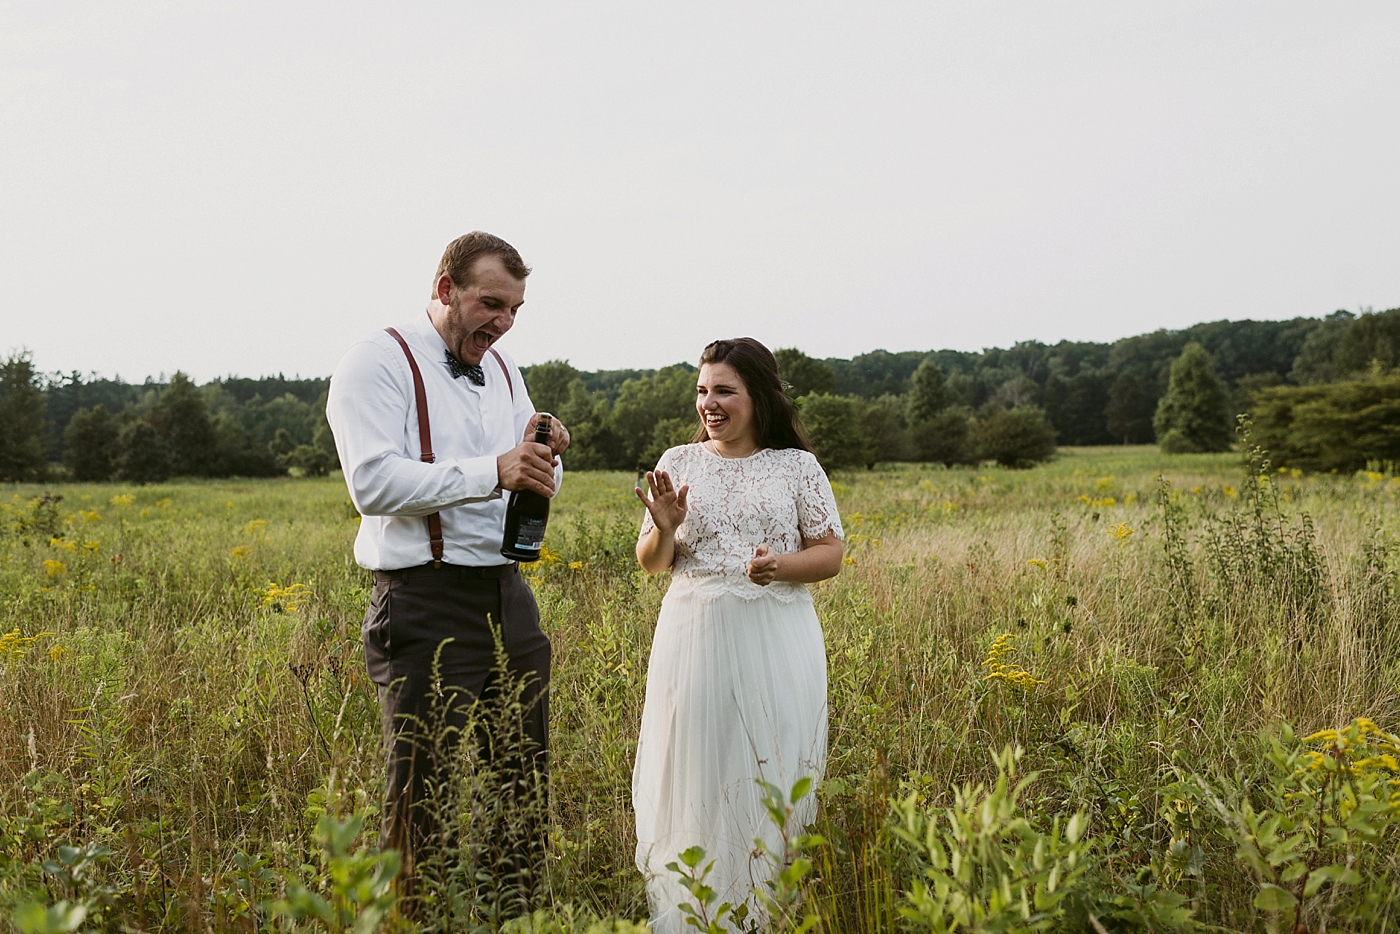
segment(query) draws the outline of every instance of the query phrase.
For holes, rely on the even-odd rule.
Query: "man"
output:
[[[515,563],[501,556],[507,491],[530,490],[552,497],[562,477],[558,456],[569,446],[568,432],[554,419],[548,446],[534,443],[535,414],[518,367],[494,345],[510,330],[524,299],[528,268],[512,245],[488,233],[472,232],[449,243],[438,268],[427,312],[393,329],[375,332],[351,347],[334,370],[326,409],[352,501],[363,516],[354,547],[357,563],[374,571],[374,586],[362,633],[368,673],[378,687],[387,757],[387,784],[381,847],[398,849],[404,856],[403,894],[412,894],[415,863],[426,845],[452,841],[453,829],[438,818],[456,805],[447,794],[458,735],[466,728],[477,732],[479,764],[500,773],[495,786],[523,807],[542,798],[548,743],[549,639],[540,631],[537,606]],[[543,825],[525,821],[527,840],[509,840],[510,832],[488,832],[510,851],[513,870],[529,869],[542,850]],[[492,736],[473,700],[508,706],[518,693],[522,713],[516,713],[517,737]],[[498,639],[507,660],[508,675],[496,664]],[[423,443],[423,407],[432,451]]]

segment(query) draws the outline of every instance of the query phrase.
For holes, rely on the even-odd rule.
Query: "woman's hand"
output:
[[[758,545],[746,569],[747,577],[757,585],[766,586],[775,581],[798,583],[812,583],[828,579],[838,574],[842,563],[843,549],[841,541],[831,532],[819,539],[803,539],[801,551],[779,555],[774,553],[769,545]]]
[[[688,485],[677,488],[667,471],[648,471],[645,476],[650,490],[650,499],[640,485],[635,488],[636,494],[648,510],[657,529],[664,536],[669,537],[673,535],[686,516],[688,508],[687,501]]]
[[[755,554],[748,564],[746,571],[748,578],[754,583],[760,586],[766,586],[774,581],[777,577],[778,557],[768,545],[759,545],[755,550]]]

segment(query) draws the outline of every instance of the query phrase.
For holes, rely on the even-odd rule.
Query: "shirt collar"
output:
[[[442,358],[443,353],[449,349],[433,324],[430,315],[433,307],[438,304],[435,300],[427,306],[422,314],[415,316],[404,329],[420,337],[426,346],[431,349],[434,359]]]

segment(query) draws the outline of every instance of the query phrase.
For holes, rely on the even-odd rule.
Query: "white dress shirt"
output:
[[[412,374],[401,346],[382,329],[355,343],[339,361],[330,383],[327,413],[351,499],[362,518],[354,548],[357,564],[370,569],[389,570],[422,565],[433,560],[425,516],[440,511],[446,564],[491,567],[509,562],[500,554],[507,502],[499,489],[496,458],[519,444],[534,410],[519,369],[507,353],[499,351],[509,370],[514,398],[500,366],[489,352],[482,358],[485,386],[475,386],[466,376],[454,380],[446,362],[447,347],[425,312],[396,328],[412,350],[425,386],[435,463],[422,463]],[[562,465],[555,467],[556,491],[562,478]]]

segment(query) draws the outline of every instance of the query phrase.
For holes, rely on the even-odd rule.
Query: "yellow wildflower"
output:
[[[48,655],[51,661],[56,663],[67,657],[70,653],[66,647],[58,643],[54,643],[48,650]]]
[[[0,661],[12,661],[23,655],[34,643],[43,638],[55,635],[55,633],[47,631],[28,637],[20,636],[20,629],[16,628],[11,631],[0,635]]]
[[[253,549],[247,546],[238,546],[232,549],[232,557],[237,558],[242,558],[252,553]]]
[[[579,570],[583,569],[584,565],[584,561],[571,561],[568,566],[570,570]]]
[[[1135,530],[1128,526],[1125,521],[1107,529],[1106,532],[1118,542],[1121,543],[1127,540],[1131,535],[1135,534]]]
[[[132,505],[135,500],[134,496],[130,494],[119,494],[112,497],[110,501],[111,506],[122,508]]]
[[[1238,495],[1238,491],[1233,487],[1227,485],[1222,488],[1222,491],[1225,496],[1231,498],[1236,498]]]
[[[56,578],[66,572],[66,565],[59,561],[48,559],[43,562],[43,566],[49,577]]]
[[[1320,744],[1323,750],[1311,750],[1305,753],[1301,772],[1334,770],[1350,774],[1383,771],[1393,774],[1400,773],[1400,737],[1382,730],[1371,718],[1358,717],[1350,724],[1339,729],[1320,730],[1304,738],[1302,742]]]
[[[1015,650],[1014,635],[1009,632],[999,637],[989,650],[988,656],[982,665],[990,670],[983,681],[1000,680],[1028,690],[1044,682],[1015,664],[1006,664],[1001,660]]]
[[[311,600],[311,590],[306,584],[292,583],[284,587],[274,582],[270,582],[265,589],[258,592],[262,596],[261,607],[269,608],[278,613],[293,613]]]

